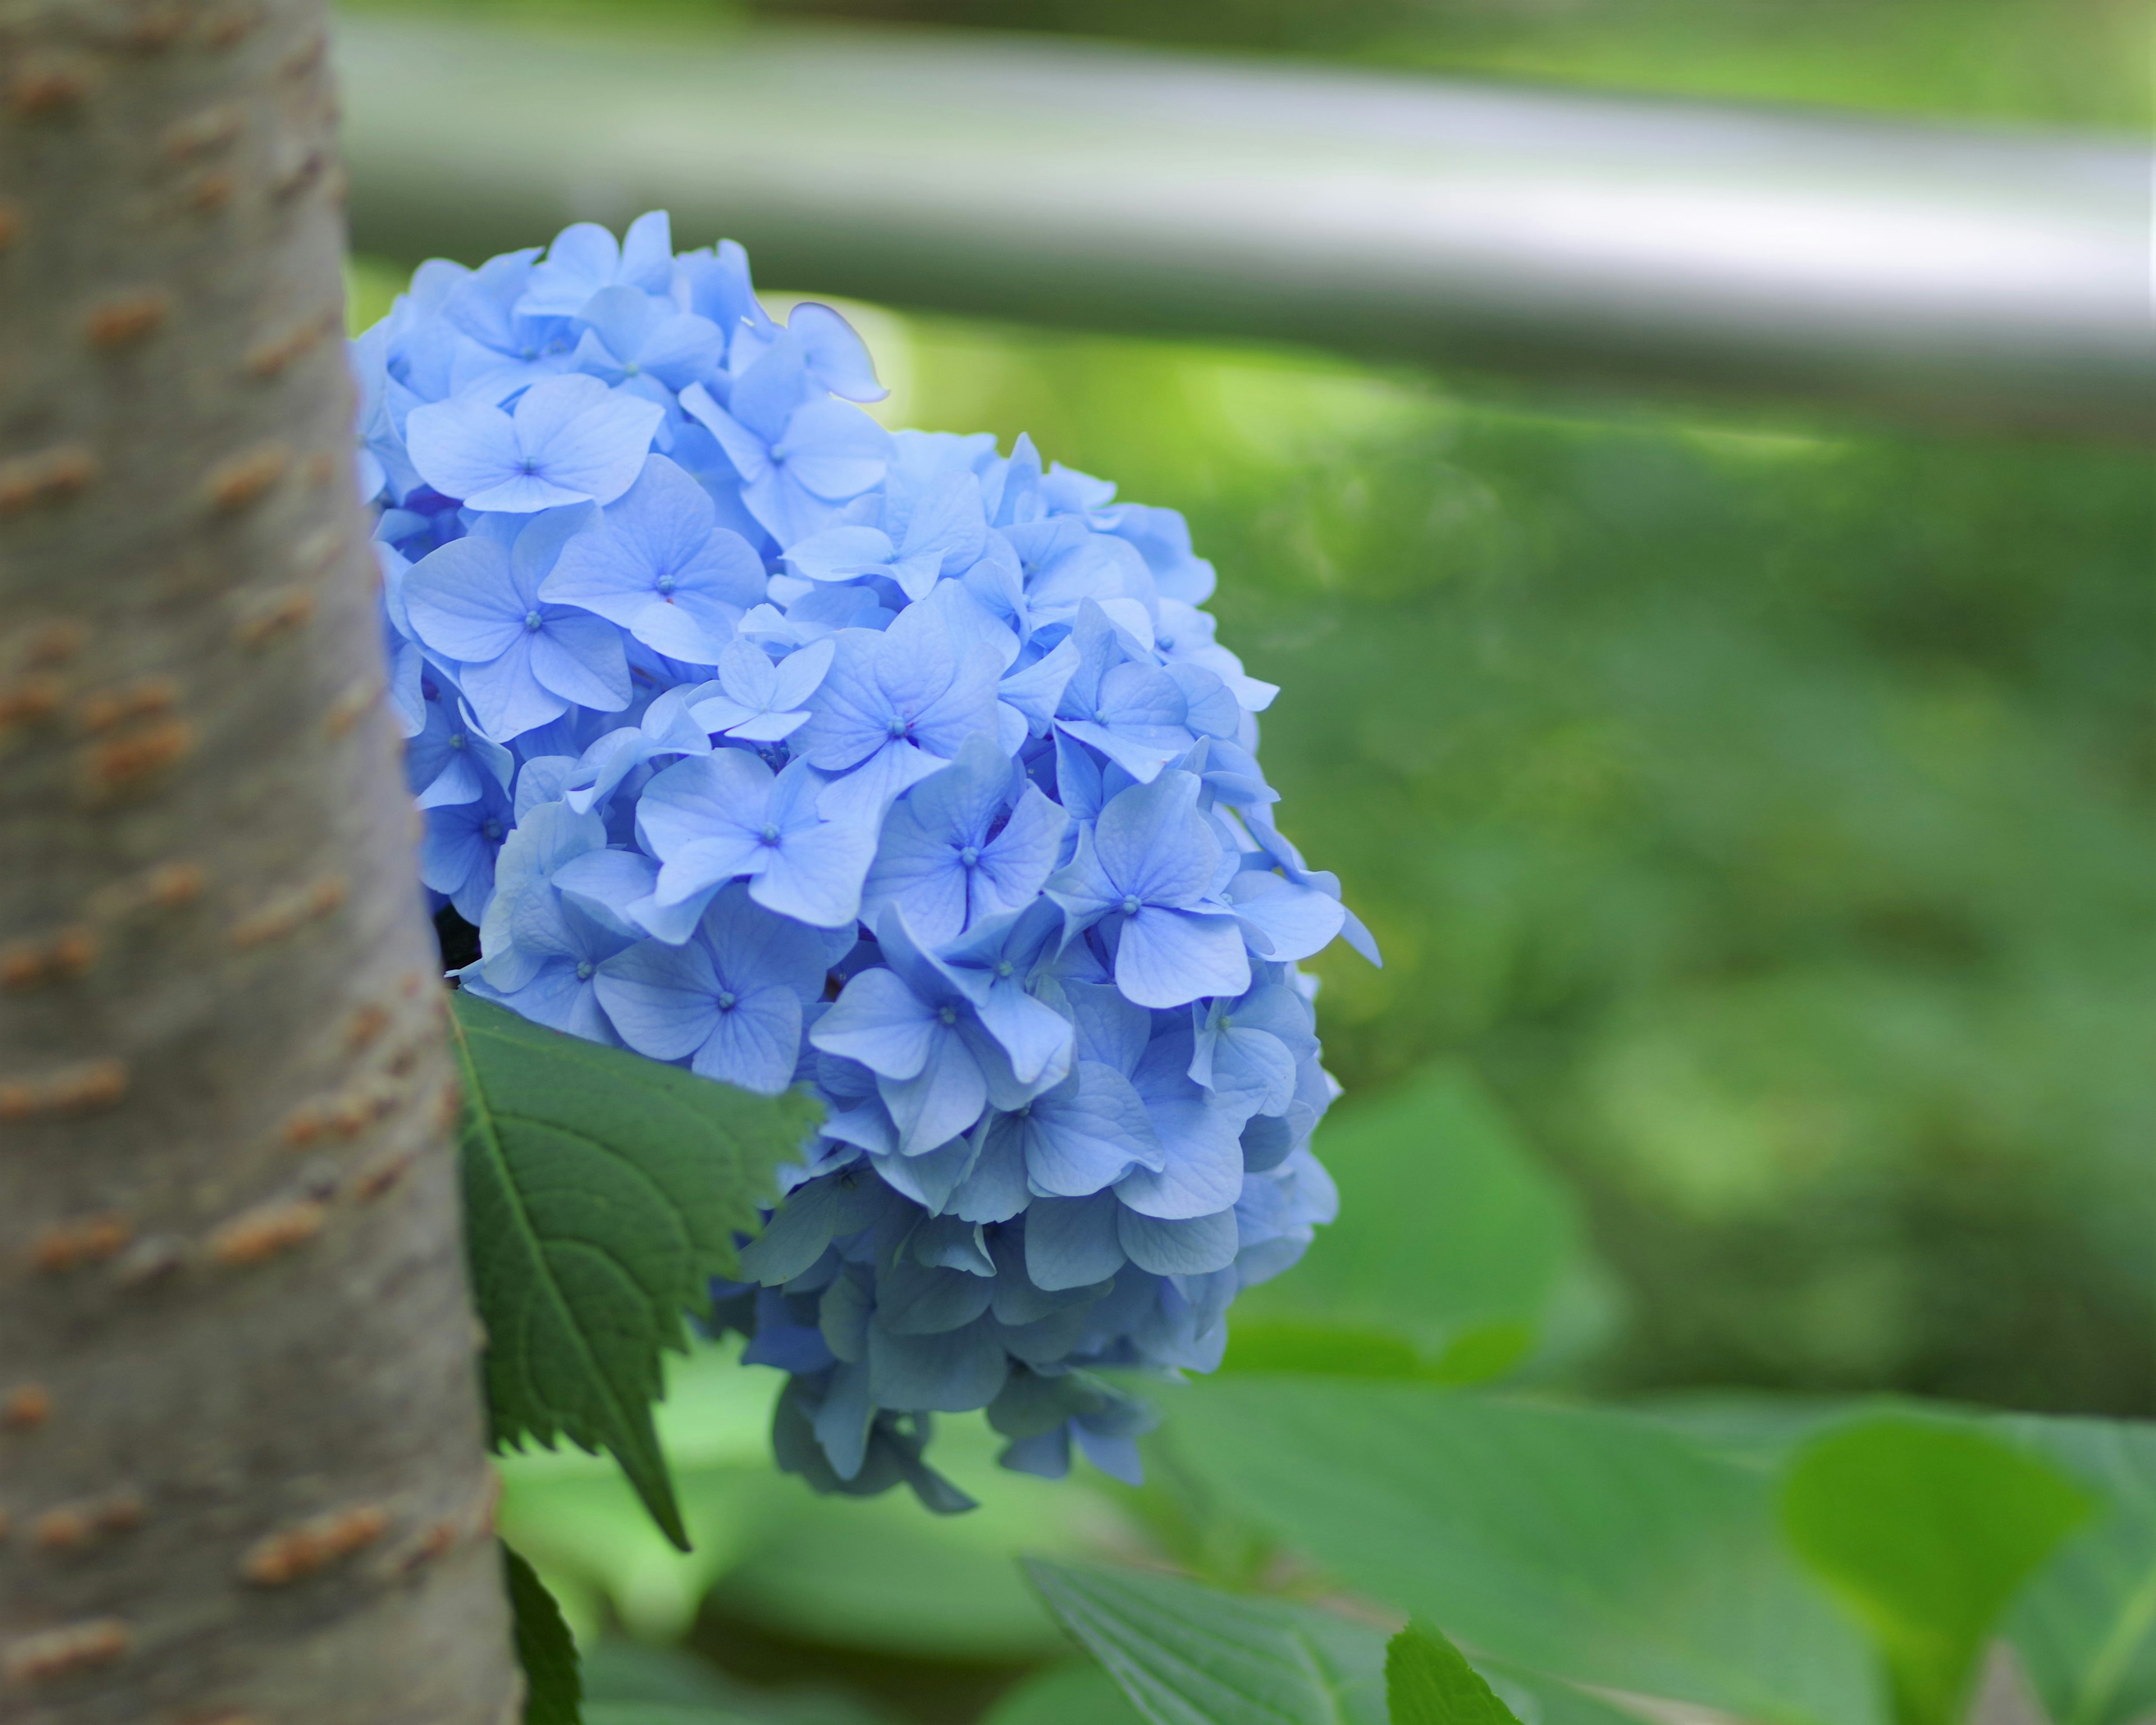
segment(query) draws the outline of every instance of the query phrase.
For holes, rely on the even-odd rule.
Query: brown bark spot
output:
[[[244,1580],[259,1586],[283,1586],[305,1578],[374,1542],[388,1527],[386,1512],[367,1505],[331,1512],[267,1537],[249,1548],[242,1558],[239,1571]]]
[[[231,143],[244,129],[244,113],[237,105],[227,104],[204,109],[172,125],[163,135],[163,146],[167,155],[180,162],[223,148]]]
[[[255,602],[235,628],[234,637],[239,646],[257,651],[298,630],[311,620],[317,605],[313,593],[305,588],[295,585],[275,589]]]
[[[323,1204],[312,1199],[272,1201],[255,1207],[228,1221],[211,1234],[208,1244],[212,1260],[228,1267],[250,1267],[306,1242],[320,1233],[327,1213]]]
[[[328,42],[326,33],[317,32],[299,48],[288,54],[278,67],[278,75],[281,80],[295,80],[310,75],[321,67],[327,55]]]
[[[320,148],[308,148],[294,152],[289,159],[277,162],[270,182],[273,198],[282,203],[299,194],[320,178],[329,163],[326,152]]]
[[[248,372],[264,380],[277,376],[294,362],[318,346],[327,336],[342,327],[341,307],[336,307],[314,315],[266,336],[250,347],[242,362]]]
[[[145,894],[150,902],[162,908],[177,908],[192,902],[201,896],[205,884],[204,871],[199,865],[190,863],[169,863],[155,866],[144,879]]]
[[[95,732],[109,730],[131,719],[146,717],[167,712],[178,703],[179,687],[170,677],[151,676],[116,689],[97,691],[85,697],[77,712],[84,729]]]
[[[18,725],[47,720],[59,711],[64,696],[64,686],[57,677],[35,675],[0,691],[0,735]]]
[[[107,1214],[52,1225],[41,1231],[32,1244],[31,1259],[33,1270],[43,1274],[61,1274],[81,1265],[104,1261],[123,1250],[133,1236],[132,1224],[122,1215]]]
[[[85,336],[91,347],[105,352],[120,348],[146,337],[163,324],[171,311],[170,296],[162,290],[143,289],[113,295],[93,306],[85,318]]]
[[[232,457],[213,469],[205,481],[204,492],[213,507],[222,512],[235,511],[259,501],[284,477],[290,465],[290,453],[283,444],[272,443]]]
[[[47,56],[30,59],[18,69],[8,82],[8,105],[17,116],[27,119],[47,118],[65,112],[80,104],[91,91],[92,80],[89,69],[80,59]]]
[[[309,484],[317,486],[325,485],[336,477],[339,470],[338,459],[327,452],[320,452],[309,458],[305,468],[305,477]]]
[[[297,1150],[308,1147],[321,1137],[325,1124],[323,1111],[315,1104],[303,1104],[287,1117],[280,1132],[280,1138],[286,1147]]]
[[[17,1122],[49,1112],[87,1112],[116,1103],[124,1096],[127,1086],[126,1068],[117,1060],[100,1060],[64,1068],[43,1079],[23,1078],[0,1081],[0,1124]]]
[[[326,1126],[335,1136],[346,1140],[357,1137],[369,1127],[396,1110],[404,1100],[401,1088],[384,1080],[372,1080],[350,1086],[334,1100],[326,1117]]]
[[[430,1122],[436,1131],[446,1132],[455,1129],[460,1122],[464,1107],[464,1098],[461,1086],[457,1078],[452,1077],[445,1081],[435,1099]]]
[[[228,936],[233,945],[244,949],[289,936],[309,922],[331,914],[343,904],[348,890],[341,876],[331,875],[283,894],[234,923]]]
[[[348,734],[362,718],[372,710],[382,694],[379,679],[364,676],[352,683],[331,705],[325,713],[323,725],[326,734],[334,739]]]
[[[176,718],[128,733],[86,750],[84,761],[84,779],[87,788],[100,797],[142,790],[192,753],[196,738],[192,725]]]
[[[379,1157],[360,1172],[352,1186],[353,1199],[361,1203],[373,1202],[397,1187],[416,1164],[417,1152],[409,1147],[394,1149]]]
[[[0,1401],[0,1427],[22,1433],[38,1430],[50,1419],[54,1402],[49,1390],[40,1384],[25,1383],[13,1386]]]
[[[182,201],[186,208],[200,213],[213,213],[230,203],[235,188],[234,177],[228,172],[219,171],[203,174],[188,182],[182,193]]]
[[[13,1683],[26,1686],[117,1661],[128,1652],[131,1638],[128,1626],[120,1619],[105,1618],[82,1621],[14,1639],[0,1650],[0,1669]]]
[[[140,1494],[125,1489],[96,1499],[59,1506],[43,1512],[30,1523],[28,1531],[32,1546],[38,1551],[58,1555],[80,1550],[105,1538],[133,1532],[141,1525],[146,1511]]]
[[[97,950],[94,937],[87,928],[73,927],[43,940],[14,943],[0,952],[0,988],[19,988],[34,986],[44,981],[81,974],[94,963]]]
[[[97,475],[95,459],[83,446],[69,444],[0,461],[0,517],[20,514],[30,509],[54,505],[74,496],[90,485]]]
[[[357,1008],[348,1019],[345,1029],[345,1045],[347,1050],[357,1054],[377,1041],[390,1023],[389,1014],[380,1005],[370,1003]]]

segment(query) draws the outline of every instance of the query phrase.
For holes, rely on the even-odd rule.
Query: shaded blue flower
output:
[[[587,326],[575,352],[574,362],[579,370],[614,385],[648,377],[671,393],[711,374],[724,352],[724,339],[715,324],[637,288],[620,285],[601,289],[587,301],[578,316]]]
[[[539,589],[564,539],[580,524],[574,511],[565,511],[523,521],[505,520],[509,538],[492,531],[476,533],[440,547],[412,568],[403,583],[404,606],[417,634],[427,646],[457,664],[459,681],[483,728],[496,740],[506,740],[559,716],[574,703],[606,711],[626,706],[631,689],[620,637],[612,624],[581,609],[542,601]]]
[[[909,930],[932,947],[941,947],[984,917],[1016,911],[1034,901],[1056,862],[1067,818],[983,732],[967,738],[953,762],[920,781],[895,804],[885,823],[875,860],[863,889],[864,913],[872,922],[882,905],[893,905],[903,913]]]
[[[1054,712],[1058,730],[1093,747],[1140,782],[1150,781],[1162,768],[1191,748],[1197,738],[1189,726],[1189,703],[1183,688],[1168,670],[1127,652],[1118,630],[1099,605],[1088,598],[1080,608],[1070,641],[1076,653]]]
[[[1209,995],[1239,995],[1250,987],[1249,965],[1240,928],[1216,889],[1223,860],[1220,844],[1197,805],[1200,783],[1188,773],[1163,772],[1149,784],[1134,785],[1109,799],[1092,828],[1081,829],[1076,857],[1048,881],[1047,891],[1066,910],[1076,928],[1106,921],[1115,942],[1114,980],[1125,995],[1140,1005],[1168,1009]]]
[[[859,915],[860,887],[874,850],[874,834],[856,823],[824,819],[815,807],[819,785],[804,762],[796,760],[775,776],[761,758],[741,750],[723,747],[708,757],[682,761],[654,778],[638,803],[639,833],[661,865],[652,897],[629,908],[632,915],[660,939],[683,940],[717,888],[732,879],[747,878],[751,896],[767,908],[819,927],[849,927]]]
[[[588,501],[610,503],[634,482],[665,410],[634,394],[611,390],[597,378],[575,374],[548,377],[530,385],[509,413],[479,395],[466,394],[413,408],[406,424],[412,462],[429,486],[475,509],[521,513]]]
[[[1322,1068],[1301,959],[1340,933],[1376,956],[1332,876],[1310,869],[1276,828],[1254,718],[1275,694],[1218,643],[1202,604],[1215,578],[1174,512],[1115,502],[1112,485],[1043,461],[1029,440],[885,430],[851,404],[884,394],[860,339],[831,308],[801,305],[782,326],[758,305],[738,245],[670,258],[665,217],[652,215],[620,244],[588,223],[472,270],[437,259],[357,346],[361,489],[375,499],[382,623],[430,892],[478,924],[482,955],[464,985],[536,1021],[767,1093],[804,1083],[824,1103],[823,1123],[781,1178],[791,1193],[742,1255],[744,1282],[713,1284],[715,1322],[748,1337],[742,1359],[788,1373],[773,1426],[779,1464],[820,1490],[867,1494],[903,1482],[939,1512],[971,1505],[922,1461],[933,1411],[988,1407],[1010,1467],[1060,1476],[1076,1453],[1132,1481],[1147,1410],[1091,1376],[1093,1368],[1212,1369],[1236,1291],[1292,1264],[1337,1201],[1309,1144],[1337,1088]]]
[[[473,801],[438,805],[427,810],[418,856],[422,883],[449,901],[465,920],[475,925],[483,918],[494,887],[495,857],[513,825],[513,814],[507,794],[490,778],[482,781],[481,795]]]
[[[717,660],[716,691],[706,685],[692,711],[696,721],[708,732],[758,742],[775,742],[789,737],[811,717],[806,704],[828,673],[836,647],[828,637],[808,644],[774,662],[762,649],[742,640],[730,644]]]
[[[650,294],[665,293],[672,278],[673,263],[670,221],[665,212],[652,212],[635,220],[620,243],[604,227],[588,223],[574,223],[557,235],[542,261],[531,267],[516,310],[522,315],[578,316],[601,290],[620,285]]]
[[[699,383],[681,393],[680,408],[712,434],[741,479],[745,505],[783,545],[834,523],[837,506],[870,490],[881,482],[890,461],[891,435],[857,408],[829,398],[808,398],[805,363],[791,347],[775,348],[735,383],[729,413]]]
[[[910,504],[902,527],[889,523],[901,536],[896,542],[886,528],[850,525],[832,527],[788,545],[785,555],[788,566],[806,578],[820,581],[843,581],[880,575],[896,582],[909,600],[920,600],[942,576],[962,574],[978,559],[986,544],[987,531],[978,481],[969,472],[938,475]]]
[[[639,1052],[668,1061],[686,1057],[696,1072],[760,1093],[778,1094],[793,1081],[799,1048],[804,1004],[822,996],[830,942],[816,931],[761,907],[740,886],[718,893],[703,913],[695,937],[680,946],[649,939],[613,957],[600,967],[595,983],[599,999],[625,1043]]]
[[[968,736],[997,733],[996,689],[1000,666],[990,649],[977,646],[961,651],[928,609],[911,608],[886,630],[845,629],[836,634],[834,659],[810,703],[813,717],[793,740],[801,756],[824,773],[848,775],[831,788],[826,806],[877,820],[893,798],[953,758]]]
[[[541,588],[541,598],[594,612],[670,658],[701,665],[715,664],[743,613],[763,598],[765,578],[762,559],[740,536],[716,525],[715,506],[704,489],[665,456],[646,457],[634,484],[604,510],[598,525],[569,539]]]
[[[816,1048],[857,1061],[876,1076],[878,1092],[897,1129],[901,1153],[916,1154],[937,1148],[970,1130],[992,1097],[1004,1106],[1022,1106],[1034,1088],[1062,1076],[1052,1063],[1030,1082],[1019,1081],[998,1039],[983,1024],[970,994],[917,949],[897,913],[886,911],[878,927],[879,944],[886,966],[858,972],[809,1034]]]

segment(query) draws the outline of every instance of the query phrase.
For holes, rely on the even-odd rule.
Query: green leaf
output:
[[[756,1226],[758,1203],[773,1195],[773,1169],[794,1151],[815,1120],[813,1102],[800,1096],[762,1098],[629,1053],[543,1029],[497,1005],[457,994],[454,1036],[466,1100],[459,1142],[469,1255],[476,1302],[486,1332],[485,1378],[495,1444],[552,1443],[557,1435],[615,1455],[649,1513],[676,1545],[687,1543],[649,1409],[661,1392],[660,1350],[687,1347],[684,1315],[708,1310],[707,1279],[736,1271],[733,1234]]]
[[[1384,1725],[1383,1632],[1327,1613],[1273,1600],[1237,1597],[1168,1576],[1028,1559],[1026,1568],[1049,1606],[1116,1679],[1132,1703],[1151,1725]]]
[[[506,1581],[513,1616],[516,1652],[526,1681],[524,1725],[581,1725],[582,1686],[577,1648],[554,1599],[526,1560],[506,1545],[502,1546]]]
[[[1462,1382],[1507,1371],[1541,1337],[1563,1286],[1584,1273],[1584,1230],[1570,1194],[1535,1158],[1500,1104],[1464,1065],[1430,1067],[1396,1090],[1328,1116],[1315,1147],[1342,1194],[1339,1219],[1321,1232],[1295,1272],[1249,1291],[1240,1299],[1226,1364],[1230,1370],[1318,1370],[1385,1376],[1431,1375]],[[1341,1332],[1337,1348],[1326,1341],[1327,1331]]]
[[[981,1725],[1142,1725],[1142,1716],[1135,1711],[1112,1676],[1097,1664],[1065,1661],[1041,1671],[1006,1692],[982,1719]]]
[[[1415,1620],[1393,1638],[1385,1649],[1385,1679],[1391,1725],[1519,1725],[1518,1718],[1439,1630],[1424,1622]]]
[[[2008,1617],[2006,1634],[2020,1652],[2029,1676],[2056,1725],[2122,1725],[2156,1714],[2156,1425],[2079,1419],[2023,1417],[1999,1420],[1996,1427],[2036,1449],[2103,1502],[2100,1515],[2065,1542],[2022,1591]]]
[[[1883,1712],[1870,1649],[1794,1564],[1778,1535],[1768,1476],[1710,1454],[1676,1431],[1620,1414],[1525,1405],[1422,1384],[1246,1376],[1194,1384],[1168,1394],[1171,1438],[1183,1467],[1358,1590],[1442,1623],[1485,1657],[1509,1669],[1713,1707],[1767,1725],[1868,1725]]]
[[[1956,1725],[1983,1650],[2013,1595],[2066,1533],[2092,1513],[2092,1498],[2043,1459],[1964,1423],[1895,1411],[1844,1425],[1811,1439],[1795,1453],[1783,1481],[1781,1510],[1789,1539],[1800,1558],[1872,1632],[1886,1657],[1907,1725]]]

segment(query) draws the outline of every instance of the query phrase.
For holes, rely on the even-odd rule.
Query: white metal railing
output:
[[[2144,435],[2156,431],[2156,346],[2150,331],[2149,157],[2126,143],[1937,128],[1806,112],[1722,108],[1026,39],[859,30],[756,30],[694,46],[525,34],[364,15],[344,21],[340,47],[356,244],[396,256],[480,256],[547,236],[563,221],[671,208],[680,244],[732,235],[750,245],[760,278],[894,304],[1088,326],[1286,340],[1373,355],[1855,402],[1968,423]]]

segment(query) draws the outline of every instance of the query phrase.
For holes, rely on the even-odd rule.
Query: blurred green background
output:
[[[1780,411],[1563,395],[1289,353],[1096,337],[851,307],[894,389],[889,423],[1033,436],[1047,455],[1116,480],[1125,498],[1181,508],[1220,574],[1221,636],[1283,692],[1264,726],[1285,829],[1342,881],[1387,950],[1382,973],[1342,950],[1318,961],[1327,1062],[1348,1090],[1317,1146],[1342,1182],[1345,1214],[1299,1270],[1239,1306],[1228,1366],[1513,1382],[1543,1394],[1897,1390],[2014,1409],[2156,1414],[2156,1182],[2150,1178],[2156,870],[2151,870],[2156,495],[2139,449],[1943,436]],[[762,1430],[774,1375],[704,1357],[686,1367],[666,1419],[700,1551],[671,1556],[603,1464],[572,1456],[512,1461],[506,1525],[598,1645],[596,1725],[665,1725],[669,1704],[766,1718],[966,1720],[1065,1643],[1009,1565],[1016,1548],[1166,1558],[1220,1579],[1294,1583],[1278,1558],[1179,1483],[1165,1445],[1145,1491],[1002,1475],[978,1422],[948,1421],[942,1445],[983,1512],[935,1523],[908,1501],[819,1502],[769,1470]],[[758,12],[1080,32],[1705,95],[1793,100],[2025,123],[2145,126],[2147,8],[2106,0],[767,0]],[[728,28],[745,13],[713,0],[470,0],[458,10],[670,30]],[[1117,1718],[1114,1697],[1060,1667],[1045,1689],[1005,1699],[997,1725]],[[354,321],[378,316],[413,259],[355,260]],[[671,1666],[632,1644],[693,1648]]]

